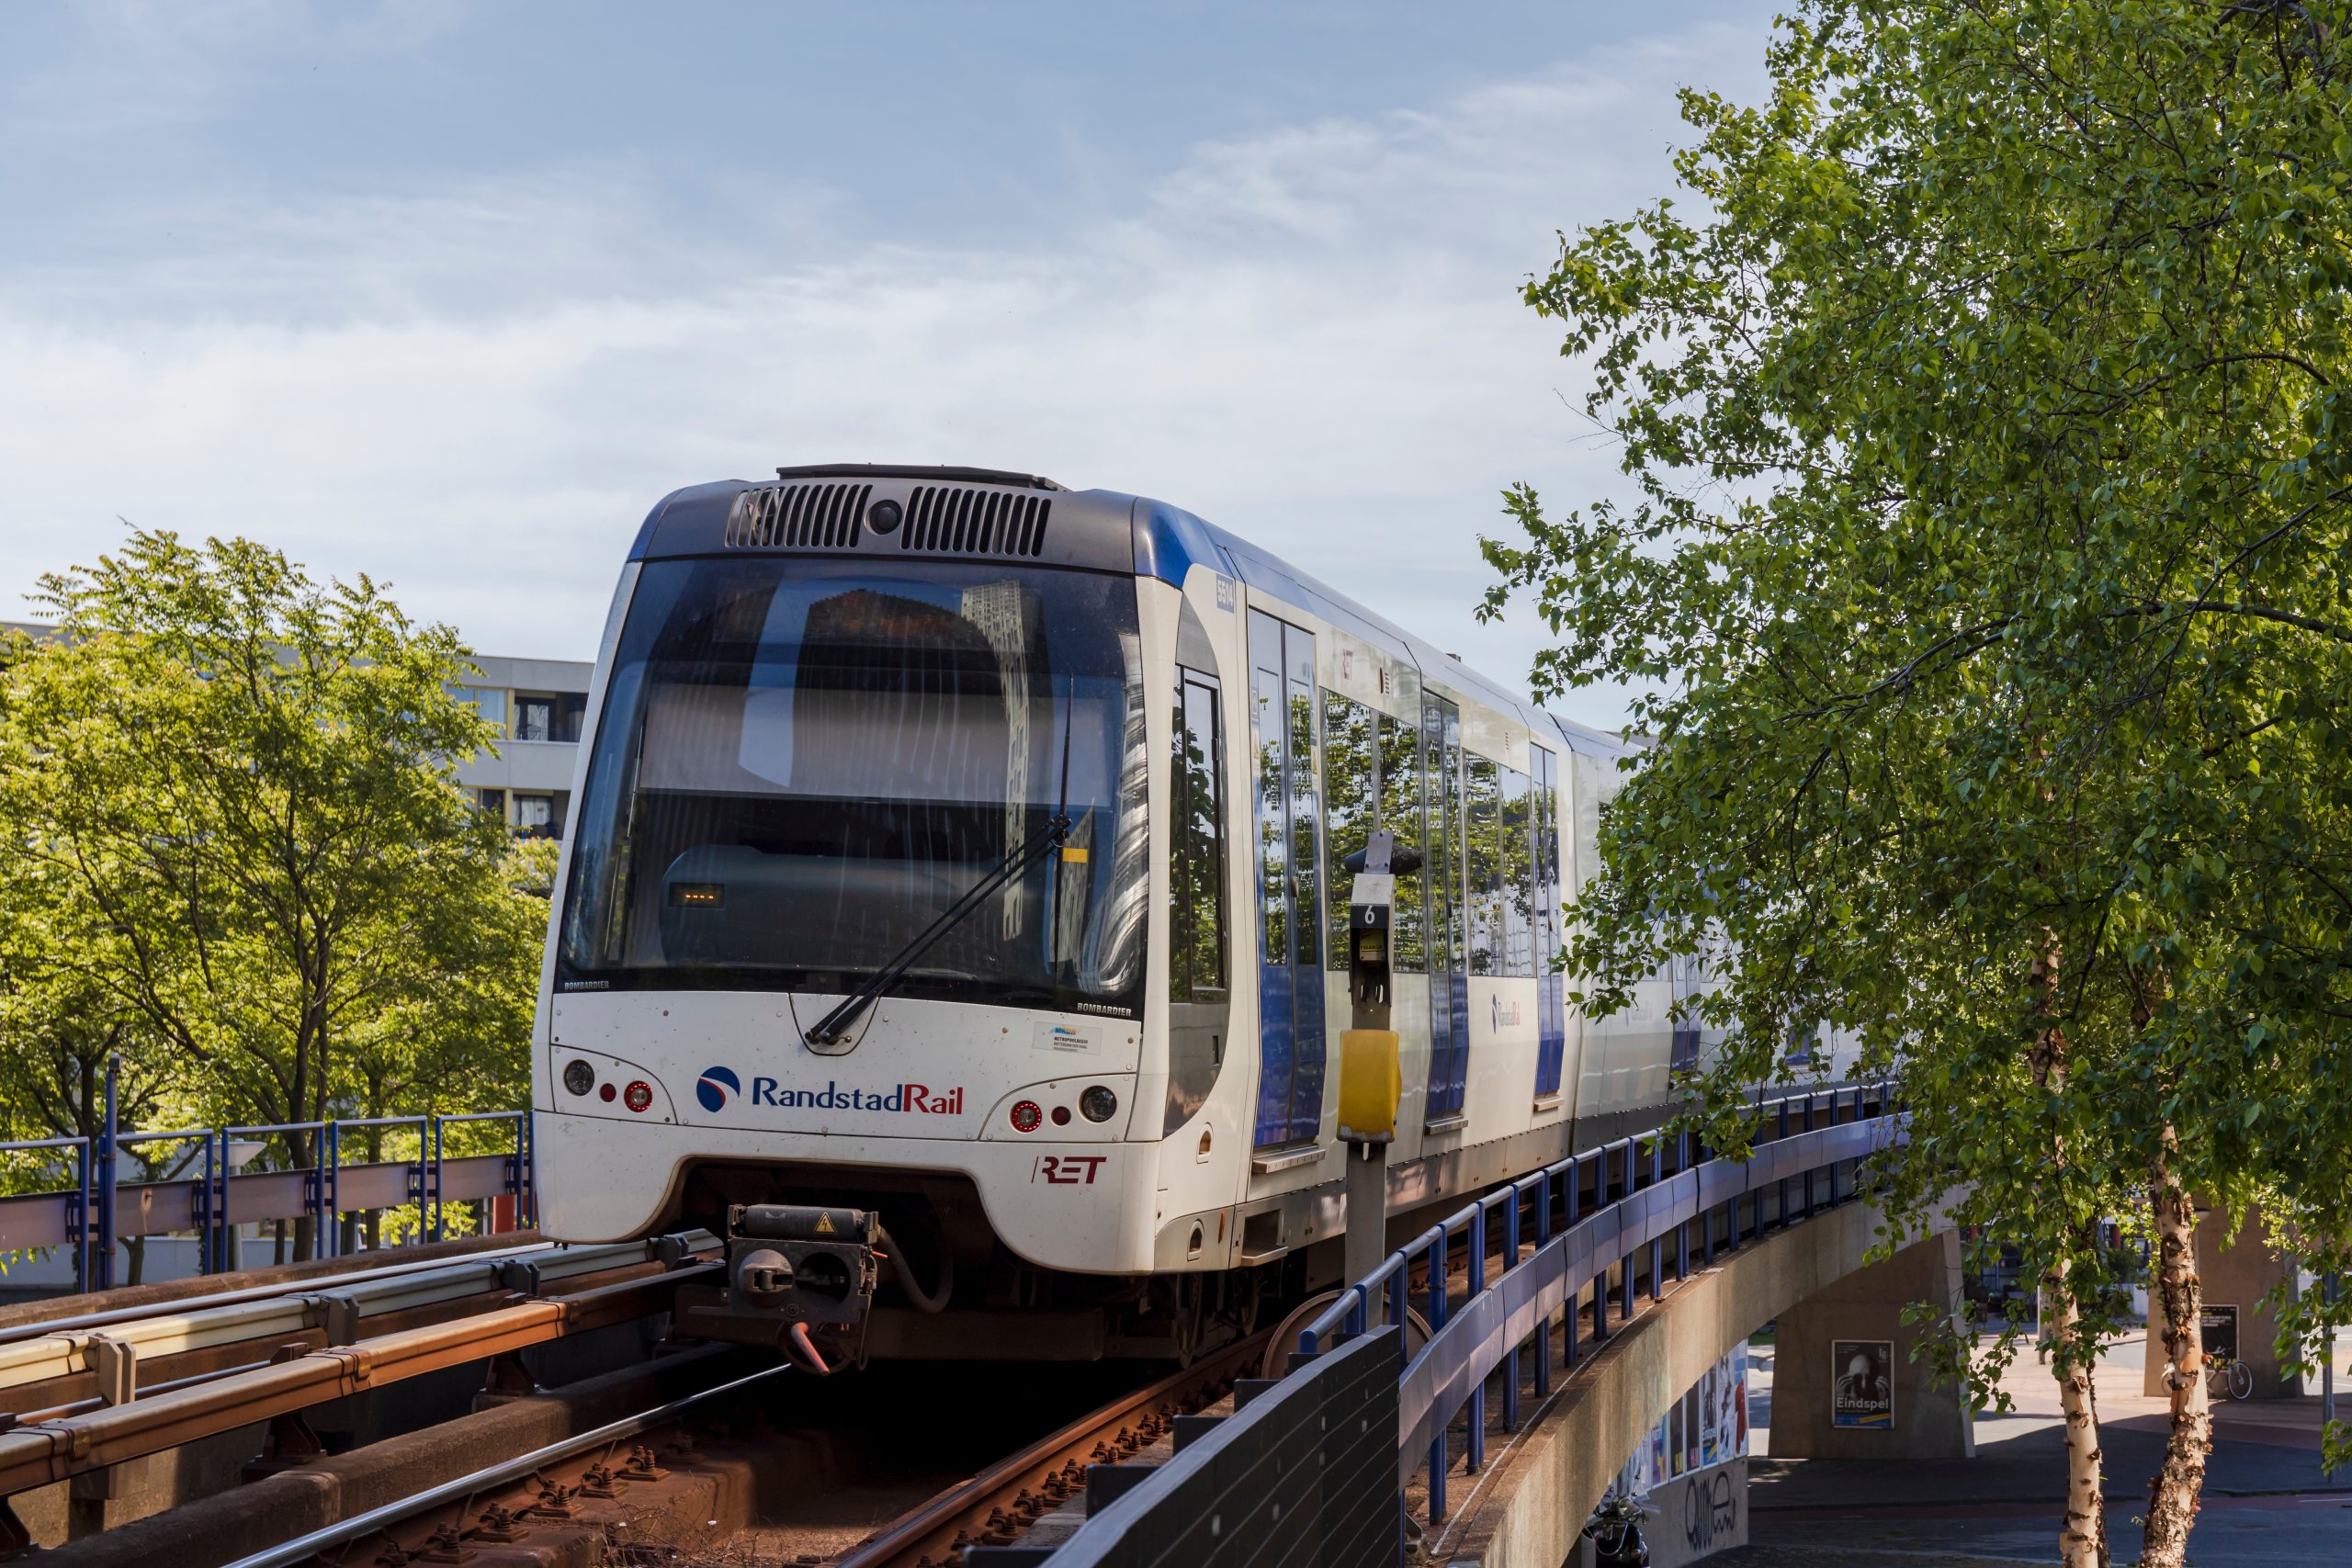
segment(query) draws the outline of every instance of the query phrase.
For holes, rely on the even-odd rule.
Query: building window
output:
[[[560,837],[561,825],[554,798],[550,795],[517,794],[514,797],[514,825],[519,834],[534,837]]]
[[[576,743],[580,739],[584,716],[585,694],[516,693],[514,701],[514,717],[513,738],[518,740]]]
[[[448,689],[451,695],[459,701],[471,704],[482,718],[490,723],[502,734],[505,733],[508,721],[508,692],[503,689],[453,686]]]
[[[503,789],[485,788],[476,791],[478,807],[485,814],[494,816],[503,821],[506,816],[506,792]]]

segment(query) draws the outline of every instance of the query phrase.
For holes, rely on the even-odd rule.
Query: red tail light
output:
[[[643,1080],[630,1082],[623,1093],[624,1102],[632,1112],[642,1112],[650,1107],[653,1097],[650,1086]]]
[[[1043,1113],[1040,1107],[1034,1101],[1024,1100],[1016,1103],[1011,1110],[1010,1119],[1016,1131],[1025,1134],[1035,1131],[1042,1124]]]

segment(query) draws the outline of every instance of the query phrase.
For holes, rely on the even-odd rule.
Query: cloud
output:
[[[1205,145],[1126,202],[1047,212],[1016,242],[974,245],[909,224],[862,238],[840,196],[722,171],[737,221],[683,223],[657,170],[551,169],[430,191],[326,195],[300,207],[197,214],[170,247],[88,265],[17,267],[0,291],[0,587],[94,555],[134,524],[264,538],[322,572],[390,579],[412,613],[455,623],[487,652],[586,656],[627,542],[650,504],[676,485],[819,459],[973,462],[1161,496],[1235,528],[1512,683],[1521,682],[1541,628],[1472,624],[1486,577],[1475,537],[1498,529],[1499,489],[1525,478],[1563,501],[1616,486],[1611,457],[1583,442],[1555,333],[1518,302],[1517,284],[1550,261],[1555,229],[1621,213],[1664,189],[1674,85],[1694,80],[1737,90],[1754,76],[1757,35],[1716,27],[1475,89],[1430,109],[1314,122]],[[1600,723],[1617,717],[1617,699],[1600,693],[1561,705]]]

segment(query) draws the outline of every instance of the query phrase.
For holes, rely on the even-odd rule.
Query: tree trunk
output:
[[[2065,1568],[2109,1568],[2105,1529],[2103,1478],[2093,1381],[2098,1345],[2081,1343],[2081,1316],[2071,1279],[2068,1258],[2062,1255],[2044,1272],[2040,1286],[2048,1309],[2041,1325],[2042,1347],[2060,1386],[2067,1469],[2067,1499],[2061,1540],[2061,1561]],[[2038,1028],[2029,1064],[2036,1085],[2054,1096],[2064,1092],[2067,1074],[2067,1041],[2059,1019],[2061,943],[2055,931],[2043,929],[2043,950],[2034,960],[2030,976]],[[2053,1170],[2063,1170],[2068,1159],[2064,1136],[2053,1136],[2051,1156]]]
[[[2183,1568],[2211,1442],[2211,1422],[2201,1341],[2201,1283],[2197,1270],[2194,1204],[2177,1181],[2166,1156],[2159,1156],[2150,1182],[2158,1249],[2151,1305],[2161,1313],[2165,1386],[2170,1393],[2171,1423],[2163,1461],[2153,1482],[2143,1536],[2143,1568]],[[2167,1156],[2177,1145],[2175,1132],[2167,1126],[2161,1140]]]
[[[2105,1529],[2102,1461],[2093,1382],[2097,1348],[2080,1344],[2081,1320],[2065,1260],[2061,1260],[2043,1277],[2042,1289],[2051,1312],[2042,1330],[2061,1400],[2067,1472],[2065,1513],[2062,1529],[2061,1561],[2070,1568],[2109,1568],[2109,1551]]]

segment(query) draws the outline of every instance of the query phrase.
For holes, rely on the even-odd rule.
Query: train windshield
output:
[[[1140,992],[1147,892],[1143,682],[1133,580],[1094,573],[959,561],[839,561],[763,556],[651,562],[643,567],[612,663],[577,825],[557,975],[559,988],[782,988],[837,994],[855,989],[990,872],[1044,837],[1057,814],[1073,821],[1068,840],[956,925],[893,989],[901,995],[1134,1014]]]

